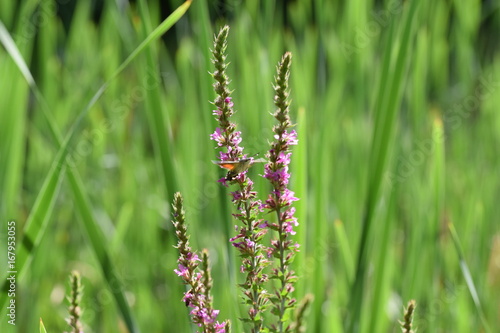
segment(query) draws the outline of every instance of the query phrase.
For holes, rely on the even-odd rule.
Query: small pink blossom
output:
[[[174,269],[174,272],[179,276],[185,279],[187,274],[188,274],[188,269],[184,266],[182,264],[178,264],[178,269]]]
[[[210,135],[210,138],[215,141],[216,141],[218,146],[223,146],[226,140],[222,133],[221,134],[221,129],[217,127],[213,134]]]

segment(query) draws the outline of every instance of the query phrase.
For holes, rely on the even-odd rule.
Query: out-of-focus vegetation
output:
[[[292,115],[300,140],[293,153],[291,188],[301,200],[296,203],[300,226],[296,236],[302,247],[293,267],[301,277],[295,292],[299,301],[307,292],[315,295],[307,317],[307,332],[396,332],[407,300],[416,299],[415,324],[419,332],[490,332],[500,325],[500,230],[498,200],[500,193],[500,112],[499,5],[493,1],[423,1],[419,3],[395,1],[195,1],[180,21],[128,65],[81,121],[70,144],[59,184],[55,181],[52,196],[44,185],[58,156],[61,139],[65,137],[101,85],[109,80],[122,61],[182,2],[139,1],[132,3],[108,1],[0,1],[0,20],[16,44],[42,95],[36,97],[4,46],[0,50],[0,183],[1,253],[5,253],[7,221],[16,221],[19,248],[27,220],[46,226],[35,232],[41,239],[28,249],[32,260],[17,281],[17,326],[8,325],[3,306],[0,332],[34,332],[41,317],[48,332],[65,331],[67,276],[76,268],[82,275],[85,332],[125,332],[124,310],[112,295],[123,292],[132,320],[142,332],[193,332],[182,296],[184,289],[175,273],[177,255],[169,208],[174,191],[183,192],[193,248],[207,248],[211,253],[215,308],[221,309],[220,320],[231,319],[234,333],[246,330],[238,319],[246,309],[238,294],[239,262],[227,239],[233,236],[229,190],[215,182],[223,172],[210,162],[217,156],[209,136],[215,129],[210,53],[213,34],[225,23],[231,27],[228,50],[236,117],[247,154],[264,154],[272,137],[273,79],[277,62],[285,51],[293,52],[291,81]],[[262,199],[270,192],[259,165],[249,170]],[[0,254],[1,278],[6,275],[7,255]],[[47,210],[46,224],[33,212]],[[107,262],[113,271],[100,270]]]

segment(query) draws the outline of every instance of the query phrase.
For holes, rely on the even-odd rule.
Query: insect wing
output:
[[[235,161],[213,161],[215,160],[211,161],[215,164],[219,165],[220,167],[231,171],[235,169],[238,165],[241,162]]]

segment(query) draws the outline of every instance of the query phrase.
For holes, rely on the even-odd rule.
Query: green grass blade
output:
[[[381,332],[386,331],[386,327],[383,327],[384,323],[386,308],[384,305],[388,303],[388,297],[392,282],[390,278],[391,274],[394,269],[394,261],[391,253],[393,241],[393,233],[395,220],[391,215],[396,202],[397,191],[392,191],[390,197],[387,210],[383,219],[384,223],[381,227],[380,235],[377,238],[377,256],[375,266],[373,294],[372,304],[371,305],[369,330],[376,332]]]
[[[16,260],[16,269],[20,279],[25,272],[25,266],[32,258],[32,252],[38,245],[48,224],[48,218],[50,217],[62,178],[64,168],[58,164],[54,163],[51,168],[48,175],[43,183],[42,187],[24,227],[23,235],[23,239],[18,249]],[[0,21],[0,41],[7,50],[28,83],[37,92],[36,86],[32,76],[18,49],[7,31]],[[0,304],[0,308],[4,308],[7,297],[2,297]],[[3,279],[1,291],[6,292],[7,283]],[[60,159],[65,157],[65,151],[61,151],[59,155]]]
[[[145,101],[145,109],[147,113],[149,122],[149,126],[155,150],[159,157],[159,172],[162,176],[168,203],[173,201],[173,193],[179,189],[177,183],[176,171],[173,164],[172,144],[173,140],[168,134],[172,132],[171,128],[165,129],[165,124],[169,127],[171,127],[166,116],[167,112],[160,94],[161,85],[155,85],[147,90]],[[139,71],[142,72],[141,77],[147,80],[148,76],[147,72],[153,70],[156,82],[160,82],[158,62],[158,52],[155,53],[152,48],[145,48],[145,65],[139,67]],[[148,7],[145,1],[139,1],[139,9],[143,26],[143,33],[148,33],[151,29],[151,19],[149,16]],[[155,34],[156,28],[151,34]]]
[[[171,14],[157,27],[148,35],[145,39],[126,59],[117,69],[110,78],[109,81],[110,81],[120,74],[132,61],[154,41],[160,37],[174,25],[187,11],[191,4],[191,0],[187,0],[180,6]]]
[[[149,34],[146,38],[126,59],[115,71],[110,77],[107,82],[104,83],[96,93],[75,121],[69,133],[64,146],[63,149],[67,149],[75,135],[76,131],[82,120],[85,117],[92,107],[102,95],[109,85],[132,61],[154,41],[160,37],[182,17],[189,7],[191,3],[191,0],[189,0],[180,6],[170,15],[156,28]]]
[[[16,64],[19,69],[30,86],[34,85],[34,80],[26,64],[17,47],[2,22],[0,20],[0,41]]]
[[[23,239],[17,253],[16,262],[16,268],[20,279],[27,272],[26,268],[33,257],[34,250],[38,247],[49,221],[65,169],[64,160],[67,155],[68,149],[59,150],[56,160],[60,163],[54,163],[39,193],[25,225]],[[105,243],[96,222],[91,215],[91,210],[84,198],[83,185],[79,183],[73,169],[69,169],[68,174],[70,182],[80,214],[84,220],[89,239],[93,242],[93,248],[101,264],[105,276],[114,278],[107,281],[119,281],[113,272],[111,263],[104,247]],[[0,24],[0,41],[4,44],[32,90],[41,106],[50,128],[53,139],[61,144],[62,139],[50,114],[48,107],[35,82],[27,66],[7,31]],[[132,317],[124,296],[115,283],[112,290],[120,309],[131,332],[135,332]],[[2,308],[4,308],[4,303],[8,298],[2,297]],[[6,291],[5,281],[1,290]]]
[[[367,243],[369,232],[369,227],[371,223],[371,217],[373,206],[373,194],[374,190],[371,179],[375,176],[371,174],[368,180],[370,183],[367,194],[365,206],[365,212],[363,218],[363,225],[361,238],[358,251],[357,265],[355,274],[355,278],[351,293],[350,305],[351,313],[347,323],[347,332],[355,332],[359,330],[363,297],[363,293],[365,274],[367,267]],[[384,115],[382,107],[386,102],[386,95],[385,91],[387,85],[383,85],[383,78],[389,79],[389,75],[391,58],[391,54],[394,36],[394,22],[392,21],[390,27],[388,42],[386,46],[384,60],[382,68],[382,76],[379,85],[379,90],[374,110],[378,111],[375,121],[374,137],[372,147],[372,151],[370,160],[374,160],[377,156],[374,150],[379,149],[377,139],[382,136],[380,134],[381,123]]]
[[[170,28],[173,24],[179,20],[189,7],[191,2],[187,1],[162,22],[131,54],[118,68],[113,74],[108,81],[103,84],[95,94],[73,124],[64,142],[61,146],[52,165],[48,175],[27,220],[24,231],[24,237],[17,255],[16,267],[20,277],[25,273],[26,265],[32,258],[33,251],[42,238],[58,192],[58,188],[64,172],[66,159],[70,145],[76,134],[77,129],[82,120],[108,87],[110,82],[120,74],[123,69],[142,51],[152,42],[158,38]],[[92,215],[89,202],[83,191],[81,182],[72,171],[68,173],[70,182],[76,201],[88,235],[107,281],[111,285],[113,294],[130,332],[138,332],[126,299],[121,288],[116,288],[119,280],[115,273],[101,232]],[[35,94],[43,109],[51,128],[52,135],[59,139],[54,124],[51,120],[46,103],[35,84],[33,78],[10,36],[2,24],[0,28],[0,40],[6,48]],[[4,303],[8,298],[3,296],[0,304],[4,309]],[[6,291],[6,283],[4,279],[1,290]]]
[[[118,307],[130,332],[140,332],[133,317],[131,310],[126,299],[120,278],[116,271],[110,254],[108,250],[107,242],[104,237],[102,232],[93,216],[90,201],[85,192],[80,189],[84,188],[80,178],[73,172],[68,172],[68,178],[74,195],[75,203],[75,207],[77,207],[93,250],[101,267],[104,276],[109,285]]]
[[[404,78],[408,61],[408,56],[414,33],[413,24],[417,16],[418,2],[412,2],[404,22],[403,32],[400,40],[397,44],[394,38],[390,38],[385,51],[384,64],[375,106],[375,127],[370,159],[372,167],[369,174],[364,216],[358,257],[355,281],[352,287],[350,305],[351,315],[347,323],[347,332],[356,332],[360,330],[363,299],[365,295],[366,270],[369,264],[368,249],[372,235],[371,227],[374,219],[375,208],[379,200],[382,182],[393,143],[393,139],[396,126],[397,113],[402,97],[402,91],[405,84]],[[394,44],[399,46],[394,66],[390,66],[391,57]],[[391,31],[394,31],[394,20],[391,24]]]
[[[342,257],[348,282],[352,283],[354,279],[354,272],[355,268],[354,265],[355,261],[354,260],[349,242],[349,239],[346,232],[344,224],[341,220],[335,220],[334,223],[334,227],[336,240],[338,244],[340,255]]]
[[[22,192],[22,181],[24,172],[23,167],[26,154],[26,131],[27,125],[26,118],[29,101],[29,87],[22,78],[17,75],[18,70],[16,65],[17,59],[13,62],[9,60],[7,54],[0,52],[0,61],[3,65],[0,68],[0,77],[9,79],[0,81],[0,90],[6,98],[4,103],[0,107],[0,133],[2,133],[2,139],[0,142],[0,156],[2,156],[2,163],[0,163],[0,215],[7,219],[15,219],[17,210],[17,204]],[[13,43],[2,22],[0,20],[0,39],[5,42],[6,49],[11,50]],[[32,45],[25,45],[27,54]],[[17,52],[16,58],[20,57],[19,52]]]
[[[47,333],[47,332],[43,323],[42,319],[40,317],[40,321],[39,332],[42,333]]]
[[[490,328],[483,311],[479,295],[476,288],[470,271],[468,267],[459,237],[453,224],[449,223],[448,227],[454,243],[456,251],[458,255],[460,268],[472,298],[478,314],[485,330],[488,333],[492,332],[491,328]]]

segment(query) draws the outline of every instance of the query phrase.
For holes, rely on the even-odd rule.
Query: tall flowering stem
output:
[[[175,228],[178,241],[176,248],[179,250],[180,256],[178,260],[178,268],[173,271],[182,278],[183,282],[191,288],[184,294],[183,300],[187,307],[193,308],[190,312],[193,323],[202,328],[204,333],[225,333],[229,323],[215,322],[220,310],[214,310],[212,304],[212,298],[210,294],[212,283],[208,266],[208,254],[204,249],[201,260],[196,253],[191,250],[189,243],[189,239],[187,235],[187,227],[185,221],[185,215],[183,207],[183,199],[180,193],[174,193],[173,214],[173,218],[172,222]],[[201,272],[198,267],[200,261],[202,264]]]
[[[277,238],[271,240],[271,247],[269,253],[277,260],[272,269],[271,278],[279,281],[279,285],[274,294],[270,299],[273,305],[272,313],[278,316],[278,324],[270,326],[272,332],[291,332],[291,326],[285,327],[285,312],[294,307],[296,300],[290,296],[294,289],[293,284],[297,278],[289,267],[299,246],[290,237],[295,234],[293,227],[299,224],[294,216],[295,208],[291,206],[294,201],[298,200],[288,186],[290,175],[288,171],[291,155],[290,147],[298,144],[297,135],[294,130],[289,131],[292,125],[289,115],[288,82],[292,55],[289,52],[285,53],[277,67],[277,75],[275,79],[275,94],[274,101],[277,109],[274,115],[278,123],[273,128],[274,140],[271,144],[271,148],[266,155],[268,162],[265,166],[264,177],[268,179],[274,188],[265,203],[263,208],[276,213],[277,223],[267,223],[270,229],[277,232]]]
[[[224,186],[236,183],[238,190],[231,192],[232,200],[239,212],[232,215],[240,221],[241,225],[235,227],[238,234],[230,239],[231,243],[240,253],[242,264],[240,271],[246,275],[245,282],[239,285],[243,291],[245,303],[249,306],[248,317],[242,320],[251,324],[251,332],[260,332],[264,329],[263,313],[268,303],[268,294],[264,287],[268,277],[263,271],[268,264],[265,254],[268,249],[260,243],[267,231],[263,222],[257,216],[262,203],[255,198],[257,193],[253,190],[253,182],[246,176],[246,169],[239,173],[219,180]],[[213,112],[219,125],[211,137],[217,144],[217,148],[225,149],[225,152],[221,151],[219,155],[221,161],[238,161],[247,157],[243,153],[243,147],[239,146],[241,139],[241,132],[236,131],[236,126],[230,119],[234,112],[228,85],[229,81],[225,71],[227,67],[225,52],[229,27],[225,25],[215,38],[213,53],[213,62],[215,69],[213,76],[215,80],[214,87],[217,96],[213,104],[218,108]]]

